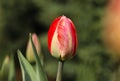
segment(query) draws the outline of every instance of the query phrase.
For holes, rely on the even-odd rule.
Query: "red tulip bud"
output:
[[[1,70],[0,71],[0,75],[5,76],[7,76],[9,71],[10,65],[10,57],[7,55],[4,60],[2,66]]]
[[[106,14],[104,18],[105,18],[105,22],[104,33],[104,40],[106,45],[110,50],[113,54],[113,56],[118,57],[116,58],[120,58],[120,0],[109,0],[109,2],[107,6],[107,10]]]
[[[26,56],[28,60],[28,61],[33,62],[35,62],[34,53],[31,42],[29,39],[26,51]],[[32,39],[35,46],[37,52],[40,57],[40,51],[41,53],[40,48],[40,44],[37,36],[34,32],[34,34],[32,34]]]
[[[49,30],[48,33],[48,48],[52,56],[53,56],[61,60],[64,60],[72,58],[75,54],[77,45],[77,36],[75,27],[73,23],[70,19],[65,16],[61,16],[57,18],[56,18],[51,25]]]

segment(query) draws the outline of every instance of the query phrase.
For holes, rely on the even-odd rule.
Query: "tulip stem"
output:
[[[58,69],[57,74],[56,81],[62,81],[62,75],[64,62],[63,61],[59,61],[58,64]]]

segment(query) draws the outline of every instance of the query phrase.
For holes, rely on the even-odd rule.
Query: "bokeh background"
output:
[[[15,64],[15,70],[17,71],[19,67],[19,63],[17,59],[17,55],[16,53],[17,49],[20,49],[23,53],[25,57],[25,53],[26,49],[29,33],[37,33],[38,36],[40,41],[42,53],[44,56],[45,70],[48,76],[49,80],[50,81],[55,81],[56,74],[57,70],[57,60],[51,56],[49,52],[48,53],[47,42],[47,33],[50,26],[50,25],[55,18],[59,16],[64,15],[70,18],[74,23],[76,27],[78,38],[78,46],[77,50],[76,55],[73,59],[65,62],[63,76],[63,81],[115,81],[113,80],[112,80],[114,72],[115,67],[116,69],[116,64],[114,60],[110,58],[109,54],[107,53],[102,41],[101,31],[103,26],[103,18],[105,13],[105,9],[107,2],[107,0],[0,0],[0,68],[6,55],[14,54]],[[19,77],[20,78],[15,81],[22,81],[19,76]]]

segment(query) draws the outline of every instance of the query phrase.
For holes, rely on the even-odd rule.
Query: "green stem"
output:
[[[64,62],[63,61],[59,61],[58,64],[58,69],[57,74],[56,81],[62,81],[62,77],[63,67]]]

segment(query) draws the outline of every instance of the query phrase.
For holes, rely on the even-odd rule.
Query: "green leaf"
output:
[[[21,68],[22,69],[22,73],[23,81],[38,81],[36,77],[35,71],[34,71],[32,66],[30,64],[24,57],[20,51],[18,49],[18,56]]]
[[[46,75],[44,70],[40,61],[40,59],[38,55],[35,47],[32,39],[31,34],[30,35],[29,34],[30,38],[33,49],[36,61],[36,66],[37,78],[38,81],[49,81],[47,79],[47,75]]]
[[[13,55],[11,55],[10,60],[9,73],[8,77],[8,81],[15,81],[15,71],[14,60]]]

